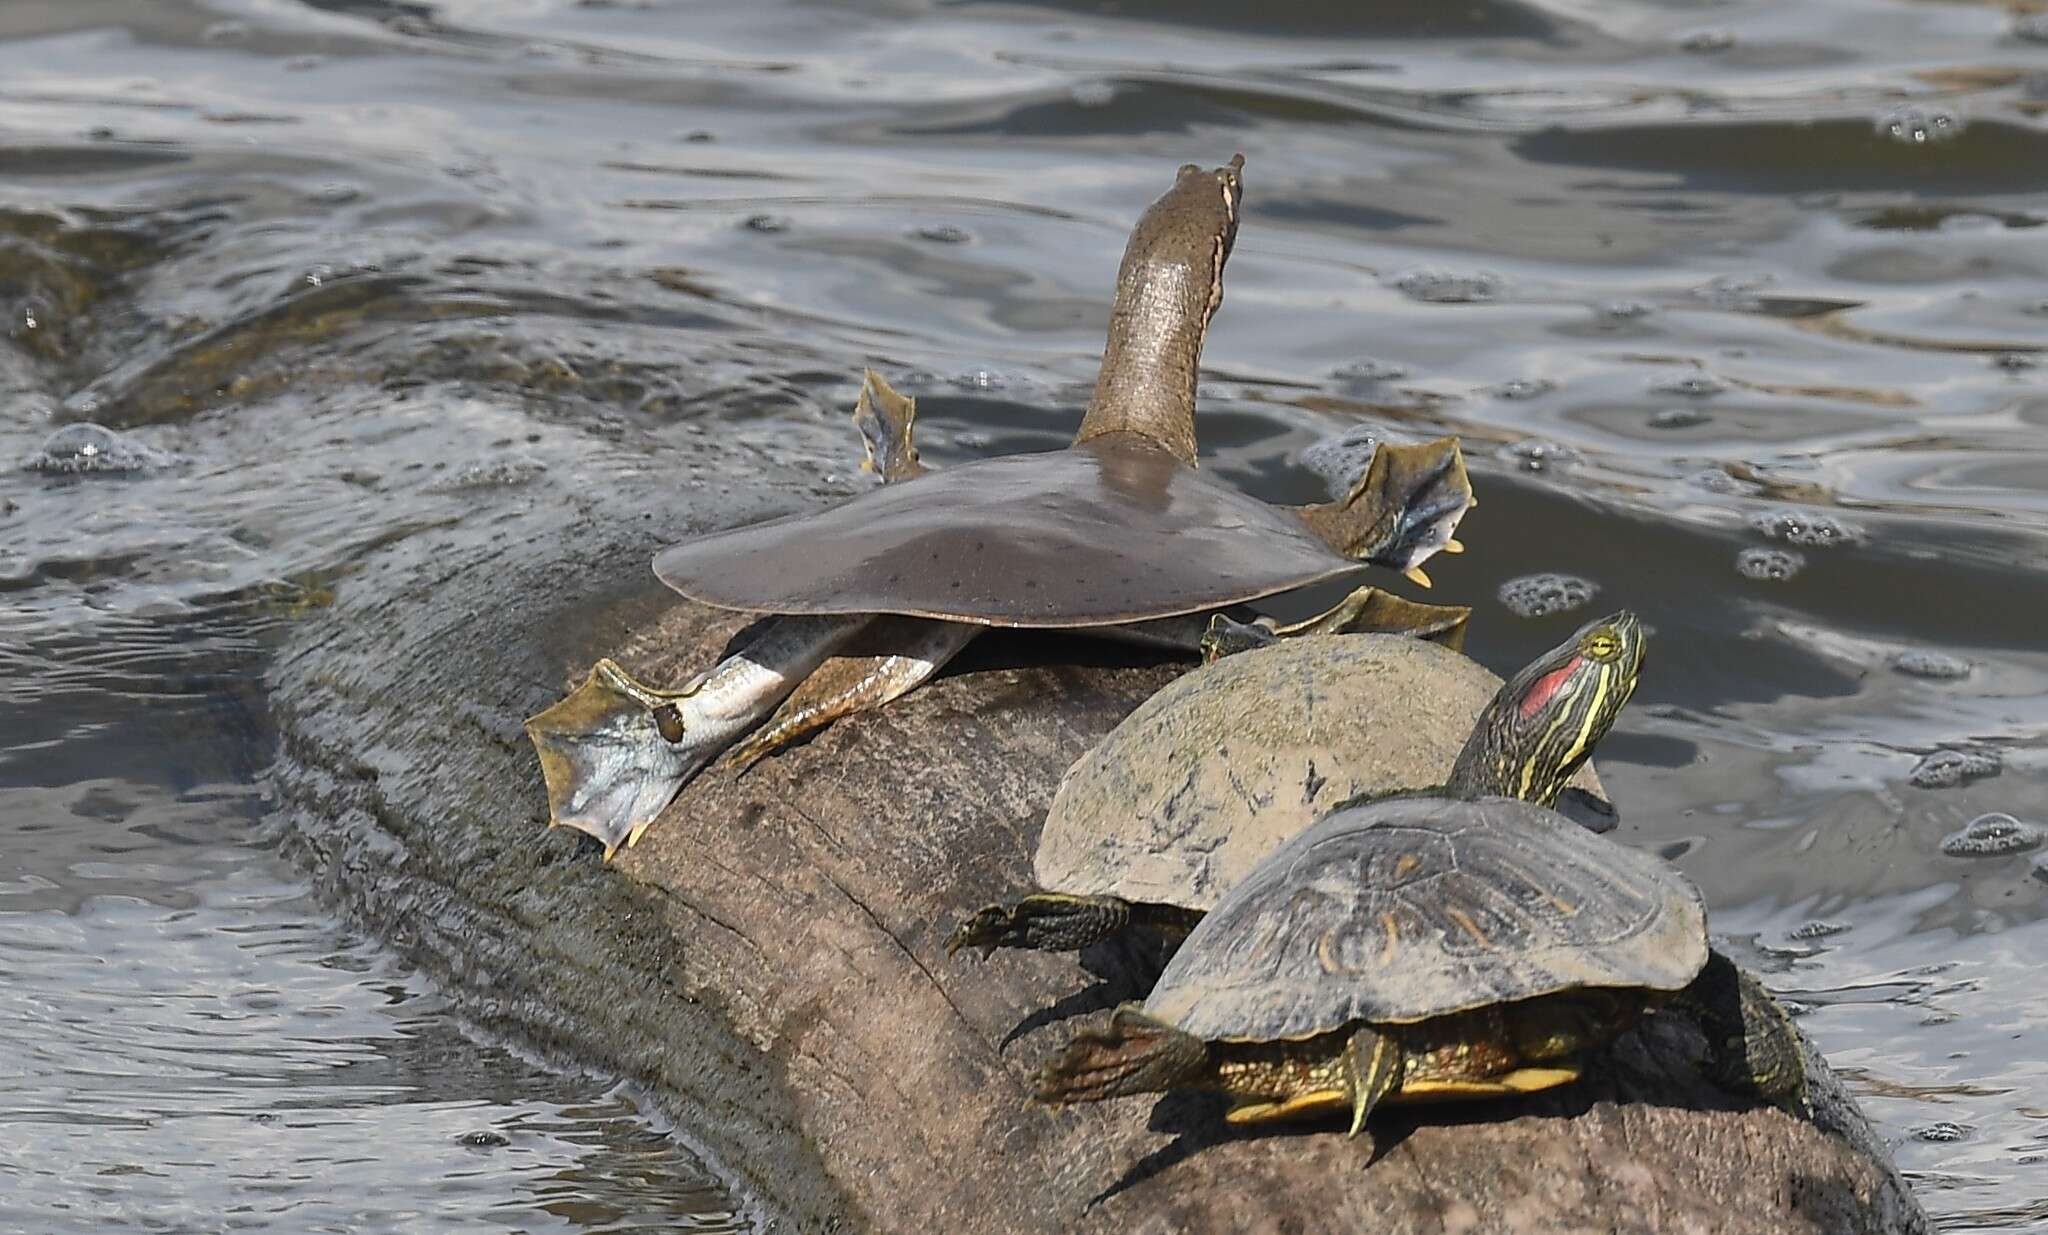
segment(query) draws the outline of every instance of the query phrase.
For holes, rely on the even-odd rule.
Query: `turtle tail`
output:
[[[1106,1029],[1084,1031],[1076,1036],[1058,1057],[1040,1069],[1035,1078],[1034,1100],[1050,1105],[1101,1100],[1138,1094],[1161,1092],[1199,1082],[1212,1065],[1206,1042],[1146,1015],[1135,1005],[1124,1005],[1113,1013]]]

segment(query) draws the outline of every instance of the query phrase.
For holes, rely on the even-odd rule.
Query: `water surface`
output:
[[[1995,5],[1880,2],[1511,4],[921,3],[695,5],[665,0],[13,0],[0,21],[0,957],[0,1224],[28,1229],[620,1229],[747,1224],[710,1169],[599,1078],[565,1078],[468,1036],[428,985],[330,919],[266,842],[261,667],[280,632],[348,585],[351,563],[430,527],[485,537],[508,509],[564,509],[620,459],[730,491],[749,479],[691,469],[691,442],[739,426],[839,422],[865,364],[919,396],[925,451],[939,462],[1059,443],[1087,395],[1123,237],[1178,163],[1247,154],[1247,214],[1206,359],[1203,442],[1212,467],[1271,498],[1316,497],[1315,446],[1346,435],[1463,437],[1484,502],[1462,533],[1472,552],[1431,566],[1439,595],[1477,606],[1471,650],[1496,668],[1518,663],[1599,607],[1634,607],[1657,629],[1647,682],[1602,758],[1631,840],[1669,854],[1704,886],[1729,945],[1800,1009],[1947,1229],[2017,1231],[2048,1222],[2043,882],[2032,847],[1972,856],[1943,841],[1989,811],[2048,824],[2048,26]],[[1536,591],[1585,607],[1530,616],[1513,580],[1548,571],[1580,581]],[[53,429],[83,420],[122,434],[38,453]]]

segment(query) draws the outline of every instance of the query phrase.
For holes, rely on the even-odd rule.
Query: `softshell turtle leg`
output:
[[[1132,925],[1150,927],[1176,940],[1191,930],[1202,918],[1202,912],[1171,905],[1128,901],[1110,895],[1074,895],[1044,892],[1022,897],[1014,906],[990,905],[977,911],[949,937],[946,948],[949,955],[964,947],[980,947],[984,956],[999,947],[1054,951],[1076,951]]]
[[[1466,511],[1476,504],[1457,439],[1449,437],[1411,446],[1380,444],[1367,468],[1345,497],[1335,501],[1296,508],[1299,516],[1312,531],[1341,554],[1398,570],[1423,587],[1431,583],[1419,564],[1439,551],[1463,552],[1453,533]]]
[[[1672,1000],[1673,1008],[1697,1022],[1709,1045],[1708,1073],[1717,1084],[1732,1091],[1754,1093],[1796,1114],[1807,1111],[1805,1061],[1798,1034],[1786,1012],[1757,980],[1716,950],[1693,982]]]
[[[916,411],[914,398],[901,395],[870,368],[863,371],[863,383],[852,417],[865,449],[862,469],[888,483],[914,479],[929,470],[922,462],[913,440]]]
[[[885,705],[930,679],[986,628],[934,619],[887,618],[878,620],[869,632],[892,651],[878,656],[836,656],[808,676],[767,723],[730,752],[723,762],[741,771],[780,748],[847,715]]]
[[[769,710],[872,619],[861,617],[788,617],[764,623],[755,639],[679,691],[666,691],[641,683],[614,662],[602,659],[576,691],[526,722],[525,728],[539,755],[550,809],[550,825],[569,826],[593,836],[605,845],[608,860],[620,846],[634,844],[680,787],[733,739]]]
[[[1281,624],[1266,616],[1243,621],[1228,612],[1213,615],[1200,638],[1199,648],[1204,664],[1228,655],[1303,635],[1370,633],[1405,634],[1439,643],[1453,650],[1461,650],[1471,611],[1467,606],[1444,606],[1412,601],[1367,585],[1353,591],[1327,611],[1296,623]]]

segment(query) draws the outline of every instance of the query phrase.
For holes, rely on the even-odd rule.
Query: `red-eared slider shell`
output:
[[[1394,635],[1305,636],[1228,657],[1177,679],[1147,700],[1068,769],[1048,812],[1033,866],[1037,885],[1051,891],[1207,909],[1266,855],[1336,806],[1355,797],[1440,785],[1501,680],[1483,666],[1435,643]],[[1601,789],[1589,763],[1570,782],[1598,796]]]
[[[1705,912],[1699,892],[1683,874],[1657,858],[1607,841],[1549,810],[1517,800],[1401,797],[1332,813],[1276,851],[1219,901],[1177,951],[1145,1005],[1146,1012],[1201,1038],[1265,1041],[1313,1036],[1355,1021],[1404,1023],[1579,988],[1681,989],[1708,959]]]
[[[1192,613],[1279,593],[1364,569],[1325,545],[1292,513],[1259,500],[1139,439],[1122,434],[1056,451],[986,459],[879,488],[831,508],[699,537],[656,555],[655,574],[686,597],[721,608],[780,614],[894,613],[1012,627],[1087,627]]]

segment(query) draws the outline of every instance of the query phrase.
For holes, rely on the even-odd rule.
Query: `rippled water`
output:
[[[1085,396],[1128,223],[1180,162],[1247,153],[1247,215],[1206,360],[1204,448],[1226,474],[1273,497],[1313,495],[1331,438],[1462,434],[1484,496],[1437,591],[1478,606],[1472,650],[1501,667],[1556,639],[1579,604],[1636,607],[1657,627],[1649,679],[1602,758],[1630,840],[1667,851],[1703,884],[1734,947],[1800,1006],[1948,1230],[2021,1230],[2048,1222],[2048,1070],[2040,1063],[2048,849],[1953,855],[1942,842],[1988,811],[2048,824],[2048,39],[2039,18],[1976,3],[1085,3],[687,4],[665,0],[10,0],[0,24],[0,462],[0,538],[0,1226],[598,1230],[740,1222],[701,1164],[597,1080],[559,1077],[466,1037],[430,989],[328,919],[263,841],[261,665],[279,630],[319,606],[359,557],[431,526],[488,536],[496,510],[574,500],[599,455],[686,469],[690,442],[727,426],[838,418],[865,363],[916,390],[937,459],[1057,443]],[[88,419],[121,433],[51,443],[52,429]],[[1926,770],[1939,750],[1967,752],[1974,775]]]

